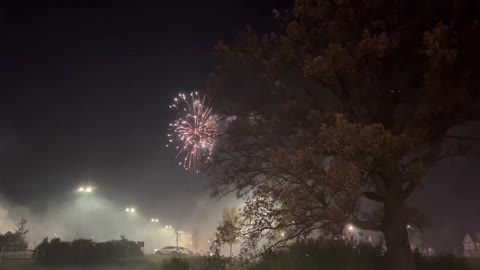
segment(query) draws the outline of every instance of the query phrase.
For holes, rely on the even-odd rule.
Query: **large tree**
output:
[[[13,232],[9,231],[7,232],[3,235],[0,234],[0,245],[9,248],[14,251],[22,251],[26,249],[27,249],[28,245],[26,240],[26,236],[29,231],[26,227],[27,221],[26,219],[22,218],[21,219],[14,227]]]
[[[230,116],[223,136],[219,138],[209,171],[213,177],[213,196],[222,196],[231,192],[247,201],[242,213],[246,226],[251,225],[246,234],[252,247],[261,239],[266,239],[272,248],[291,239],[316,235],[332,235],[348,221],[361,228],[378,230],[384,233],[387,247],[388,269],[414,269],[406,227],[408,222],[419,221],[418,214],[404,203],[417,186],[431,162],[442,154],[442,140],[450,127],[479,117],[480,55],[480,24],[477,19],[480,7],[475,1],[460,0],[388,1],[366,0],[296,0],[290,10],[274,13],[283,27],[277,32],[261,35],[249,29],[242,33],[234,47],[219,43],[217,51],[222,60],[210,77],[208,83],[209,92],[219,113]],[[279,237],[280,230],[285,237]]]

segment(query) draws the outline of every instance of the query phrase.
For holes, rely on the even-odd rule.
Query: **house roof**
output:
[[[480,232],[470,232],[466,234],[463,241],[465,244],[465,242],[469,242],[480,243]]]

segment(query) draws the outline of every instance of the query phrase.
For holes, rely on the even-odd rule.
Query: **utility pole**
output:
[[[179,248],[178,250],[179,246],[178,248],[179,238],[179,232],[178,227],[177,225],[176,232],[176,250],[178,253]]]

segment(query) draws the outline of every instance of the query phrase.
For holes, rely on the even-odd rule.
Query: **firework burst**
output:
[[[169,143],[167,147],[173,144],[178,151],[176,157],[180,159],[179,165],[183,166],[187,170],[196,169],[197,163],[208,159],[213,149],[217,135],[217,123],[220,117],[212,114],[212,108],[207,105],[206,96],[200,96],[197,92],[193,92],[188,96],[181,93],[175,98],[173,104],[169,107],[178,113],[178,118],[170,124]]]

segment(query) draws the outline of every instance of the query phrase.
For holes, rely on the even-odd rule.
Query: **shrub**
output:
[[[229,262],[229,259],[221,256],[217,255],[206,257],[202,265],[201,263],[202,268],[200,269],[205,270],[225,270]]]
[[[273,252],[267,253],[255,263],[248,266],[248,270],[296,270],[300,269],[305,270],[321,269],[338,270],[381,270],[385,269],[381,250],[379,247],[374,247],[367,245],[360,245],[356,247],[351,247],[340,241],[338,241],[328,243],[316,241],[306,241],[291,245],[288,249],[282,252]],[[416,254],[415,259],[417,270],[463,270],[472,269],[467,263],[474,264],[473,260],[466,261],[465,259],[452,256],[423,257]]]
[[[469,269],[466,262],[464,258],[461,258],[452,256],[448,256],[442,255],[444,256],[428,257],[422,257],[416,254],[416,262],[417,270],[465,270]]]
[[[268,269],[283,270],[306,269],[304,270],[317,269],[330,269],[334,270],[339,269],[371,270],[382,269],[381,250],[380,248],[364,245],[360,245],[353,248],[340,241],[335,241],[327,243],[316,241],[306,241],[294,244],[287,250],[281,252],[265,254],[260,261],[250,266],[248,270],[264,270]]]
[[[135,242],[124,240],[119,240],[97,243],[90,240],[80,239],[69,242],[64,242],[57,238],[49,242],[43,242],[36,248],[37,252],[36,260],[41,263],[46,264],[84,264],[108,262],[113,262],[117,260],[143,255],[142,251]]]
[[[178,258],[171,258],[173,259],[166,260],[162,265],[162,269],[165,270],[189,270],[189,266],[188,262],[182,259]]]

